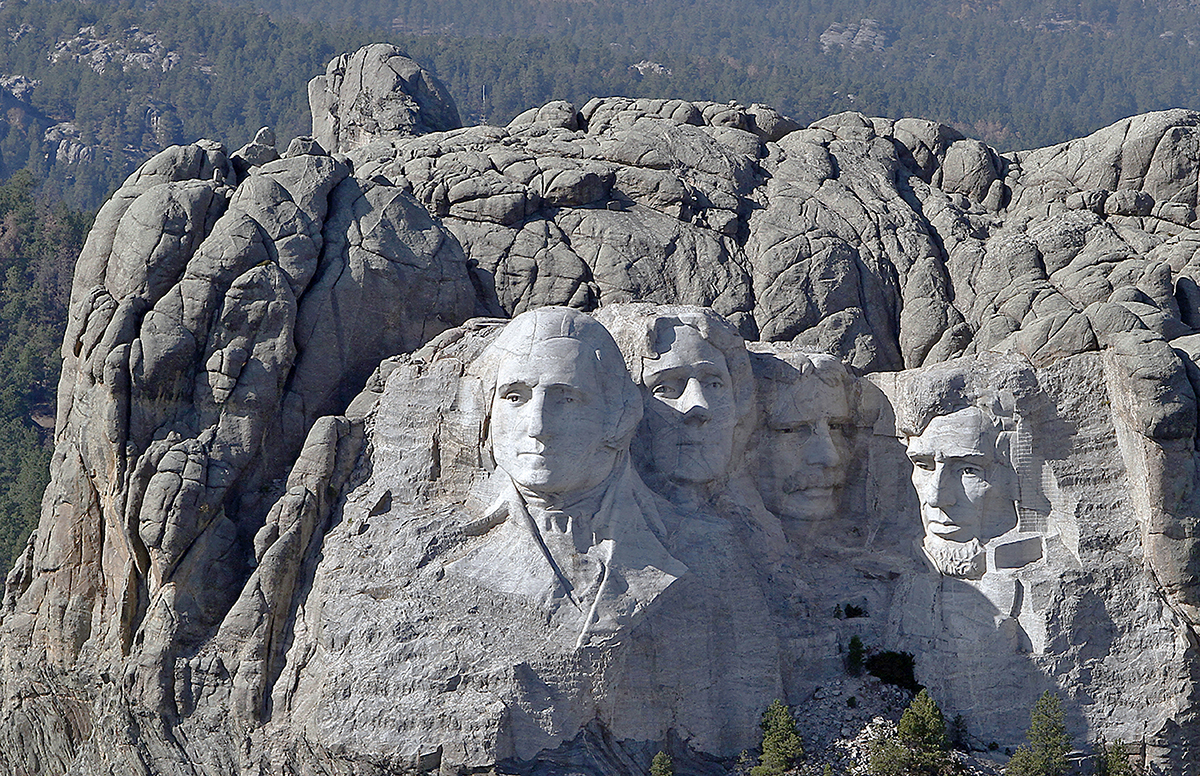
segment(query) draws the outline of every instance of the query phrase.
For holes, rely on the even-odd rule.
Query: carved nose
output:
[[[692,377],[687,383],[678,403],[678,409],[685,417],[685,421],[692,423],[699,423],[706,422],[711,419],[712,415],[708,400],[699,381]]]
[[[925,496],[925,502],[932,506],[942,508],[954,505],[957,501],[951,481],[952,473],[943,464],[938,463],[927,481]]]
[[[811,465],[829,468],[837,466],[841,461],[841,457],[836,445],[833,440],[830,428],[827,423],[819,422],[814,425],[814,432],[807,448],[806,462]]]
[[[540,438],[546,435],[545,410],[545,405],[544,398],[535,394],[526,405],[526,432],[529,437],[534,438]]]

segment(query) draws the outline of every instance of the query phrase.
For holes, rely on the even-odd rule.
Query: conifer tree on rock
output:
[[[921,690],[902,716],[895,734],[872,742],[869,757],[868,772],[873,776],[946,776],[958,772],[950,755],[944,716],[936,703],[926,690]]]
[[[669,754],[664,751],[659,751],[653,758],[650,770],[650,776],[674,776],[674,769],[672,760]]]
[[[1067,772],[1068,766],[1066,756],[1069,750],[1069,739],[1066,732],[1065,718],[1060,699],[1056,694],[1046,691],[1036,703],[1031,713],[1031,723],[1027,735],[1029,743],[1020,747],[1010,760],[1005,769],[1006,776],[1061,776]]]
[[[763,732],[762,753],[759,764],[750,769],[750,776],[780,776],[804,759],[804,752],[802,742],[796,727],[795,721],[789,709],[779,700],[775,700],[763,714],[760,725]]]

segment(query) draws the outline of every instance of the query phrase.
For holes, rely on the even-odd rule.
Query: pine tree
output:
[[[1118,740],[1111,744],[1107,744],[1101,739],[1096,746],[1096,776],[1135,776],[1134,766],[1130,763],[1129,754],[1124,741]]]
[[[865,647],[860,637],[855,634],[850,640],[847,652],[846,666],[848,673],[854,676],[861,674],[865,652]]]
[[[801,739],[797,730],[795,721],[787,707],[781,701],[775,700],[763,714],[760,724],[763,733],[762,744],[762,753],[759,764],[751,769],[750,776],[780,776],[804,758],[804,753]]]
[[[1062,776],[1066,773],[1068,765],[1066,758],[1070,746],[1065,726],[1065,716],[1058,696],[1047,690],[1036,703],[1031,713],[1031,723],[1027,733],[1028,744],[1021,746],[1014,754],[1005,768],[1005,776]]]
[[[948,752],[948,744],[944,717],[939,707],[926,690],[922,690],[908,707],[902,716],[895,735],[872,742],[869,754],[868,772],[873,776],[941,776],[955,772],[954,763]]]
[[[659,751],[653,758],[650,770],[650,776],[674,776],[674,771],[672,759],[665,751]]]

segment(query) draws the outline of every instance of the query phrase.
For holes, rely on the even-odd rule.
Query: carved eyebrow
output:
[[[659,379],[669,379],[674,378],[687,371],[688,365],[678,365],[658,370],[644,370],[643,374],[643,378],[647,383]]]
[[[534,386],[525,380],[513,380],[508,382],[498,385],[496,389],[497,394],[501,395],[515,388],[521,387],[530,389]]]
[[[643,370],[644,379],[652,379],[662,377],[668,378],[695,373],[707,376],[714,375],[725,378],[725,371],[719,365],[711,361],[702,361],[692,363],[675,365],[658,370]]]
[[[988,458],[983,452],[969,451],[952,451],[949,455],[940,451],[920,450],[911,450],[907,453],[909,460],[934,461],[945,463],[967,463],[972,465],[983,466],[988,462]]]
[[[983,451],[976,449],[953,448],[947,451],[938,451],[936,455],[940,461],[964,461],[984,463],[988,460],[989,456]]]

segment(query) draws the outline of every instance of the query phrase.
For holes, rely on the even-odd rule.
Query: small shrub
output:
[[[1130,755],[1123,740],[1118,740],[1108,746],[1102,739],[1096,744],[1096,776],[1136,776],[1137,772],[1130,762]]]
[[[886,683],[915,692],[919,691],[922,687],[915,681],[914,670],[915,663],[913,654],[905,652],[885,651],[869,655],[865,661],[865,666],[868,672]]]
[[[865,617],[867,614],[864,608],[851,604],[847,604],[844,608],[844,614],[846,619],[853,618]]]
[[[951,744],[955,748],[964,751],[969,750],[969,738],[966,719],[961,714],[957,714],[948,727],[947,734]]]
[[[850,708],[857,708],[858,704],[857,698],[854,696],[850,696],[847,700],[847,706]]]
[[[850,639],[847,651],[846,664],[846,668],[848,673],[854,676],[861,674],[865,654],[866,650],[860,637],[856,635]]]
[[[914,699],[902,716],[895,734],[872,742],[869,749],[868,772],[872,776],[949,776],[958,770],[948,752],[948,743],[945,733],[946,726],[942,712],[927,691],[922,690]]]
[[[673,763],[669,755],[664,751],[659,751],[654,757],[651,764],[650,772],[650,776],[674,776],[674,772]]]

